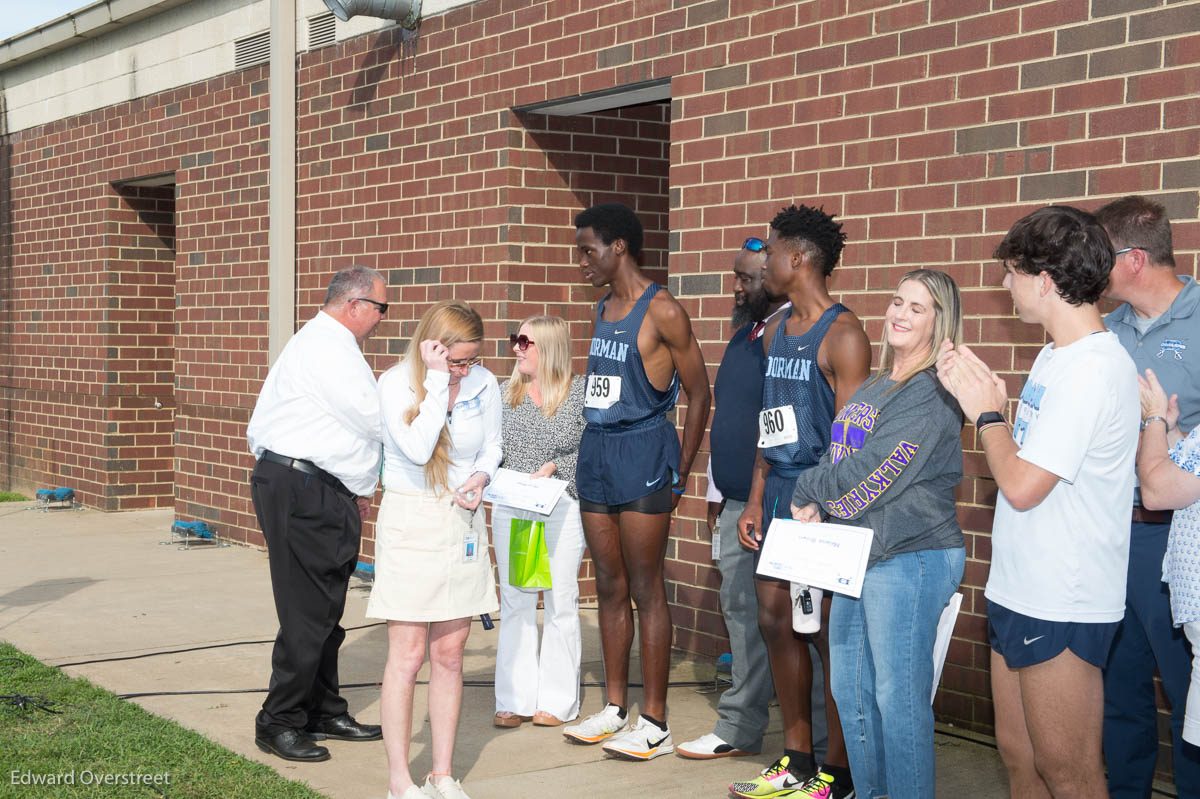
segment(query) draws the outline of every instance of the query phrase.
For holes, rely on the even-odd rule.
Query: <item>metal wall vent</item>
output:
[[[235,69],[241,69],[258,64],[265,63],[270,60],[270,31],[264,31],[257,34],[234,41],[234,51]]]
[[[311,50],[334,44],[336,40],[336,20],[333,13],[329,12],[308,18],[308,49]]]

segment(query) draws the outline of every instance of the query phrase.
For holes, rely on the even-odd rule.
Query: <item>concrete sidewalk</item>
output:
[[[116,693],[261,689],[269,680],[270,643],[277,632],[265,552],[240,547],[180,549],[158,544],[167,538],[173,514],[167,511],[109,514],[92,511],[34,511],[29,505],[0,505],[0,637],[50,665],[228,644],[232,646],[65,667],[67,674],[82,676]],[[671,756],[640,764],[606,759],[599,748],[567,745],[558,730],[525,725],[515,730],[499,730],[490,725],[495,703],[491,687],[466,687],[454,769],[473,799],[586,796],[592,799],[622,799],[642,793],[665,797],[725,796],[728,782],[752,777],[773,759],[782,746],[778,713],[774,709],[763,756],[698,762]],[[319,764],[295,764],[261,753],[253,743],[253,721],[263,693],[148,696],[135,700],[151,712],[172,719],[245,756],[269,764],[286,777],[301,780],[334,799],[382,799],[386,792],[386,762],[382,743],[327,742],[333,759]],[[369,687],[346,689],[351,711],[362,721],[379,722],[379,681],[387,649],[384,627],[363,617],[370,586],[353,581],[343,623],[349,631],[341,652],[342,683],[371,683]],[[993,747],[939,733],[937,740],[938,797],[1004,798],[1008,795],[1004,770]],[[692,687],[674,687],[670,693],[670,722],[677,743],[713,730],[716,694],[700,694]],[[485,632],[476,624],[466,649],[466,680],[492,680],[497,631]],[[429,727],[423,718],[426,699],[423,687],[417,689],[412,774],[421,776],[431,768]],[[595,611],[583,609],[585,682],[598,683],[602,678]],[[713,665],[675,655],[672,680],[710,679]],[[582,698],[585,715],[602,707],[602,689],[586,686]],[[639,680],[635,659],[631,680]]]

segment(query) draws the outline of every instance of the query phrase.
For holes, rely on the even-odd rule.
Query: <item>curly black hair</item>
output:
[[[606,246],[618,239],[624,239],[628,253],[634,258],[638,257],[641,251],[643,242],[643,226],[633,210],[621,203],[604,203],[587,209],[576,216],[574,222],[576,229],[590,227]]]
[[[992,256],[1021,272],[1032,275],[1045,271],[1051,278],[1059,295],[1071,305],[1093,304],[1099,300],[1109,281],[1109,276],[1115,260],[1114,251],[1106,231],[1094,215],[1073,207],[1052,205],[1036,210],[1016,222],[996,248]]]
[[[825,275],[830,275],[838,262],[847,237],[842,230],[842,224],[834,222],[835,215],[825,213],[823,207],[816,209],[802,205],[791,205],[781,210],[773,219],[770,226],[778,232],[778,238],[797,247],[807,246],[813,254],[814,259]]]

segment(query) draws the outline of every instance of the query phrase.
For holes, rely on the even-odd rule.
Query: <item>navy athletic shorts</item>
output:
[[[1051,660],[1067,649],[1083,660],[1101,669],[1106,666],[1111,645],[1120,622],[1089,623],[1048,621],[1020,614],[988,599],[987,604],[989,639],[991,648],[1003,657],[1008,667],[1014,669],[1031,666]]]
[[[580,443],[576,474],[576,486],[583,510],[588,510],[585,505],[613,507],[621,506],[671,487],[677,480],[681,453],[679,439],[673,424],[662,415],[633,425],[604,427],[590,424],[585,427]]]
[[[772,518],[791,519],[791,501],[795,488],[797,475],[786,476],[780,475],[773,466],[768,472],[765,479],[763,501],[762,537],[759,550],[754,551],[754,561],[756,568]],[[757,579],[778,582],[788,582],[777,578],[757,575]]]

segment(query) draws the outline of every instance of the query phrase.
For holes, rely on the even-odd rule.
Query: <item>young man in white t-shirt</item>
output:
[[[1005,266],[1004,282],[1022,321],[1044,327],[1051,341],[1037,357],[1017,404],[1011,434],[1002,413],[1008,401],[1005,383],[965,346],[956,350],[945,344],[938,365],[939,378],[972,420],[999,490],[992,536],[992,567],[986,588],[997,742],[1009,774],[1012,797],[1107,798],[1101,750],[1103,706],[1102,669],[1124,609],[1134,469],[1140,414],[1136,367],[1113,333],[1107,331],[1095,304],[1107,284],[1115,256],[1107,234],[1092,215],[1066,206],[1049,206],[1029,214],[1014,225],[994,253]]]

